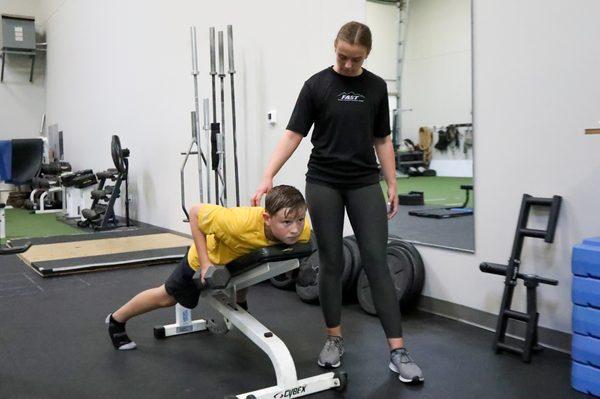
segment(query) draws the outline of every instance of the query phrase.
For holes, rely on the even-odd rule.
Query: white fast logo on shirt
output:
[[[366,96],[352,92],[343,92],[338,95],[338,101],[347,102],[364,102]]]

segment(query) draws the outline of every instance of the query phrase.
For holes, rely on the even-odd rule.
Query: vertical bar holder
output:
[[[220,84],[220,97],[221,131],[220,140],[218,140],[220,161],[219,166],[219,173],[222,177],[221,194],[221,205],[227,207],[228,203],[227,198],[227,177],[226,143],[226,137],[225,118],[226,120],[225,109],[224,80],[226,76],[224,70],[225,66],[224,65],[225,61],[224,57],[224,35],[223,31],[218,31],[218,56],[219,58],[218,73]]]
[[[232,25],[227,25],[228,39],[228,56],[230,81],[231,95],[232,119],[233,153],[234,151],[234,173],[235,183],[236,205],[238,208],[240,205],[239,180],[239,172],[237,152],[237,137],[236,118],[235,95],[235,91],[234,74],[236,73],[234,65],[233,31]]]
[[[209,30],[210,58],[210,69],[209,73],[211,77],[211,86],[212,108],[211,138],[211,155],[211,157],[214,173],[215,195],[215,203],[219,204],[219,175],[215,165],[215,159],[213,158],[215,155],[216,142],[212,138],[215,131],[213,125],[218,124],[217,118],[216,97],[216,78],[217,74],[216,67],[215,27],[210,27]]]
[[[558,285],[558,281],[534,275],[519,273],[520,260],[523,242],[526,237],[542,239],[549,244],[553,242],[562,199],[559,195],[552,198],[534,198],[524,193],[522,200],[511,256],[507,265],[501,265],[489,263],[482,263],[479,268],[484,272],[505,276],[505,286],[498,317],[493,347],[497,354],[503,351],[515,353],[521,355],[523,362],[530,363],[533,352],[543,349],[538,345],[538,326],[539,314],[537,310],[537,288],[539,284]],[[510,319],[526,323],[526,328],[523,347],[519,347],[505,343],[507,327]],[[533,206],[537,206],[549,208],[549,216],[547,226],[545,230],[532,229],[527,227],[530,210]],[[527,290],[527,312],[522,312],[511,309],[514,290],[517,285],[518,279],[522,279]]]
[[[525,338],[524,351],[522,357],[523,361],[527,363],[531,362],[531,356],[533,351],[543,349],[537,345],[537,335],[539,314],[537,311],[537,288],[539,284],[535,279],[526,279],[524,283],[527,289],[527,313],[529,317],[526,330]]]

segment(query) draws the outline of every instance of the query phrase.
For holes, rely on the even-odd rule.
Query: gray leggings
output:
[[[353,189],[337,189],[329,186],[306,182],[306,197],[311,221],[318,244],[320,265],[319,280],[319,292],[321,305],[327,328],[339,327],[341,321],[342,289],[342,274],[344,265],[342,243],[344,216],[344,208],[346,209],[360,249],[362,263],[370,283],[374,304],[387,338],[402,338],[400,307],[387,265],[387,246],[388,228],[385,202],[382,190],[379,184]]]

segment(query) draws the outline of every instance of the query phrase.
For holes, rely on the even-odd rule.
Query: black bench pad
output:
[[[227,264],[226,267],[232,276],[236,276],[265,263],[307,257],[311,255],[315,250],[310,242],[298,243],[291,246],[283,244],[261,248],[255,251],[240,257]]]

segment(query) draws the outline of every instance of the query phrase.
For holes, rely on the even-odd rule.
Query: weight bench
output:
[[[200,300],[211,310],[205,319],[192,320],[191,310],[176,304],[176,324],[154,327],[154,336],[158,339],[206,330],[216,333],[227,333],[232,325],[236,327],[268,355],[275,370],[277,384],[271,387],[236,395],[227,396],[226,398],[252,399],[295,398],[334,388],[340,391],[346,389],[347,375],[342,371],[330,372],[299,380],[298,379],[294,362],[289,351],[282,340],[243,309],[236,304],[236,292],[299,267],[299,258],[308,257],[314,250],[310,243],[301,243],[291,246],[281,245],[263,248],[239,258],[222,267],[210,267],[205,276],[206,285],[202,289]],[[194,278],[199,284],[199,272]]]
[[[35,214],[54,213],[66,212],[66,188],[62,185],[58,176],[51,176],[53,177],[48,177],[40,178],[42,177],[33,178],[31,181],[39,186],[31,190],[29,200],[33,207],[33,211]],[[52,194],[54,193],[60,193],[62,205],[60,209],[46,209],[46,201],[48,194]],[[36,196],[38,196],[37,202],[36,200]]]

